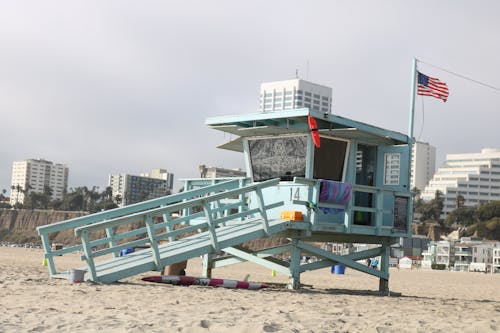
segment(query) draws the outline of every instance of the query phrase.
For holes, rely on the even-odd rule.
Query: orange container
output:
[[[282,220],[299,221],[303,221],[303,217],[302,212],[298,211],[282,211],[280,215],[280,216]]]

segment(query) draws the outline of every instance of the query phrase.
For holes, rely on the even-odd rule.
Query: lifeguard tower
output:
[[[411,234],[410,224],[412,210],[409,176],[411,141],[409,136],[331,114],[305,109],[290,110],[209,118],[205,123],[211,128],[231,134],[235,138],[218,147],[243,153],[247,177],[231,179],[191,179],[185,181],[185,190],[181,193],[37,228],[43,243],[51,277],[65,277],[65,273],[56,271],[54,261],[55,256],[82,249],[89,280],[107,283],[148,271],[160,271],[165,266],[204,255],[204,276],[210,276],[213,268],[250,261],[287,275],[290,279],[289,288],[299,289],[301,272],[337,265],[342,265],[380,278],[379,290],[388,292],[390,246]],[[51,234],[69,229],[81,239],[81,244],[55,251],[50,248]],[[327,242],[372,244],[372,249],[341,255],[327,251],[317,244]],[[288,239],[288,243],[280,246],[252,251],[242,246],[245,242],[261,237],[279,237]],[[380,269],[369,268],[365,263],[366,258],[381,257]],[[319,259],[311,263],[301,263],[301,257],[305,253]],[[120,251],[133,246],[141,249],[121,257]],[[182,212],[181,217],[172,219],[174,212]],[[319,133],[319,144],[312,138]],[[310,127],[312,119],[317,129]],[[288,256],[289,260],[277,259]]]

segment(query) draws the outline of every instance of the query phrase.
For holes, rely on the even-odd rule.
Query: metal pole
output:
[[[417,73],[417,60],[418,59],[414,58],[412,64],[412,78],[411,85],[410,108],[409,120],[408,137],[408,151],[409,149],[408,174],[409,186],[411,186],[412,161],[413,141],[414,118],[415,100],[416,89]],[[413,196],[410,196],[408,209],[409,223],[407,230],[408,237],[411,237],[411,226],[413,218]]]
[[[414,58],[412,64],[412,77],[411,86],[410,107],[409,124],[408,135],[410,139],[409,145],[410,149],[412,147],[413,139],[414,116],[415,100],[416,85],[417,67],[417,60],[418,59]],[[411,162],[411,157],[410,160]]]

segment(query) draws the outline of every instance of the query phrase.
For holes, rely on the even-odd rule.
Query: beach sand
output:
[[[378,296],[378,279],[349,269],[343,274],[332,274],[328,268],[301,274],[301,282],[309,286],[299,291],[292,291],[278,287],[256,291],[193,286],[186,287],[142,282],[141,277],[160,273],[151,272],[108,285],[89,283],[70,284],[67,280],[49,278],[47,267],[42,266],[43,251],[35,249],[0,247],[0,332],[216,332],[491,332],[500,331],[500,274],[466,273],[423,270],[390,270],[390,282],[391,296]],[[212,277],[242,280],[249,273],[249,281],[280,283],[287,283],[287,277],[279,274],[273,277],[270,270],[250,263],[214,269]],[[56,264],[59,271],[82,266],[77,254],[57,258]],[[201,276],[201,259],[189,261],[187,275]]]

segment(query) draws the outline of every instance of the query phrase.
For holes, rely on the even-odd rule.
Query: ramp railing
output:
[[[241,179],[233,179],[224,181],[208,186],[194,189],[180,193],[150,200],[114,209],[76,218],[50,224],[38,227],[37,231],[41,238],[42,243],[49,270],[50,275],[54,276],[58,274],[53,258],[66,254],[84,250],[81,243],[59,249],[52,249],[51,242],[59,233],[68,232],[71,236],[76,228],[100,222],[128,216],[153,209],[158,208],[204,196],[241,187]],[[118,239],[114,237],[114,230],[108,227],[105,231],[111,246],[115,244]],[[146,231],[139,228],[123,236],[126,237],[134,237]],[[163,216],[167,222],[165,227],[169,230],[172,229],[168,222],[171,220],[170,216]],[[196,215],[191,215],[192,219],[196,218]],[[114,255],[119,255],[119,252],[115,252]],[[182,218],[177,221],[183,221]],[[198,217],[202,216],[201,212]]]
[[[250,219],[260,222],[265,233],[269,227],[266,211],[283,205],[283,202],[276,202],[265,205],[261,189],[268,187],[279,185],[279,178],[258,183],[255,183],[238,188],[216,193],[146,210],[131,214],[85,225],[75,228],[75,234],[81,238],[84,255],[81,257],[87,264],[92,281],[98,281],[95,258],[118,253],[122,250],[136,247],[149,246],[156,270],[161,270],[163,266],[159,247],[162,241],[178,239],[194,233],[208,232],[213,252],[220,250],[216,230],[220,225],[232,221],[236,223],[243,223]],[[256,208],[240,211],[239,208],[246,205],[246,199],[225,205],[220,203],[228,198],[245,197],[252,192],[255,192],[261,204]],[[164,217],[183,210],[192,212],[190,214],[176,219],[165,219]],[[120,228],[128,231],[119,233]],[[182,228],[175,228],[181,224]]]

